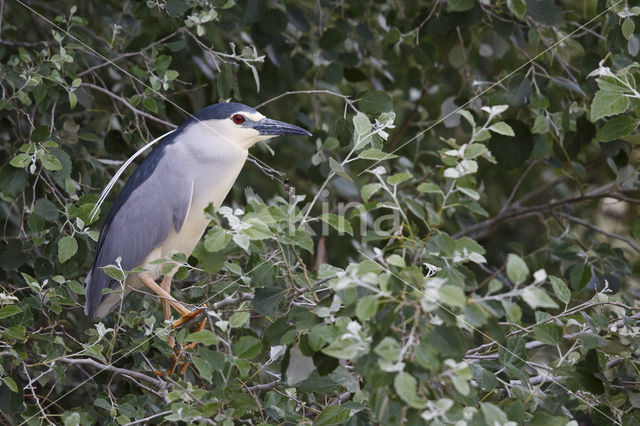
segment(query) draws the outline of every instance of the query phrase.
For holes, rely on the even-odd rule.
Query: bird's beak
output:
[[[311,133],[304,129],[300,127],[294,125],[279,121],[267,118],[264,118],[253,126],[254,129],[258,131],[261,135],[270,136],[274,136],[290,134],[295,134],[300,135],[311,136]]]

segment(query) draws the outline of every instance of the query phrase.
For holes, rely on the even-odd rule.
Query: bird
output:
[[[86,278],[84,313],[91,320],[104,317],[120,304],[123,297],[134,289],[147,287],[160,296],[165,322],[171,319],[170,305],[183,316],[173,323],[174,327],[200,313],[203,309],[191,311],[170,295],[171,281],[178,267],[163,275],[160,286],[156,282],[162,275],[163,264],[157,261],[176,251],[189,256],[204,233],[209,223],[204,211],[211,203],[216,210],[220,207],[237,178],[247,158],[249,149],[258,142],[289,134],[311,136],[310,132],[300,127],[268,118],[253,108],[240,103],[228,102],[210,105],[198,112],[172,132],[163,137],[127,180],[108,213],[101,229],[97,244],[93,265]],[[123,285],[105,273],[103,267],[118,264],[124,271],[141,270],[145,272],[128,273]],[[103,295],[105,289],[112,290]]]

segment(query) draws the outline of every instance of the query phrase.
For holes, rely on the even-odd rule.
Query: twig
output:
[[[521,175],[513,188],[511,193],[500,212],[501,213],[507,209],[510,205],[524,179],[528,174],[536,165],[540,163],[540,160],[534,160]]]
[[[261,103],[256,106],[255,105],[255,109],[259,109],[264,106],[279,99],[290,95],[299,94],[320,94],[318,93],[327,94],[342,98],[357,114],[358,110],[353,106],[353,102],[348,96],[333,92],[329,90],[317,89],[313,90],[288,91],[268,100]]]
[[[624,242],[634,249],[636,251],[640,254],[640,247],[630,239],[614,233],[606,231],[588,222],[576,217],[563,213],[557,213],[562,217],[602,234],[610,237]]]
[[[126,376],[140,379],[154,385],[155,386],[160,389],[166,389],[166,383],[160,379],[154,378],[143,373],[138,372],[101,363],[90,358],[78,359],[74,358],[63,357],[56,360],[70,364],[91,365],[103,371],[107,371]]]
[[[252,392],[257,391],[268,390],[272,389],[277,386],[280,382],[280,380],[276,380],[271,382],[263,384],[260,384],[248,387],[244,387],[243,390],[247,392]]]
[[[545,383],[549,382],[556,383],[560,380],[566,377],[563,376],[534,376],[529,379],[528,383],[531,385],[536,385]],[[510,385],[522,385],[522,380],[510,380]]]
[[[347,392],[349,391],[345,392],[340,395],[328,404],[328,406],[332,406],[335,405],[340,404],[348,400],[351,395],[351,392]]]
[[[251,293],[242,293],[236,297],[228,297],[218,302],[212,304],[212,309],[218,309],[224,306],[236,304],[243,301],[252,300],[255,296]]]
[[[47,414],[44,411],[44,410],[36,393],[33,386],[33,381],[30,376],[27,367],[25,363],[23,361],[22,365],[26,376],[29,381],[28,386],[37,405],[45,421],[46,421],[50,424],[53,424],[48,418]]]
[[[516,203],[509,209],[498,214],[492,218],[483,221],[470,226],[460,231],[452,236],[456,239],[472,234],[474,234],[486,228],[491,228],[502,222],[513,220],[521,217],[535,213],[547,212],[564,205],[583,202],[589,200],[598,199],[610,196],[608,192],[612,190],[617,186],[617,182],[611,182],[583,195],[558,201],[551,202],[546,204],[537,205],[525,208],[519,206],[520,202]]]
[[[0,40],[1,38],[2,24],[3,16],[4,4],[4,0],[0,0]]]
[[[107,89],[100,86],[95,85],[91,83],[82,83],[80,87],[85,87],[102,92],[103,93],[118,101],[128,108],[136,114],[144,117],[151,120],[164,125],[172,129],[178,127],[174,124],[169,122],[142,111],[136,108],[132,105],[124,98],[112,92]]]
[[[161,412],[141,419],[131,422],[125,424],[124,426],[128,426],[146,422],[147,421],[160,417],[173,413],[171,412],[173,411],[169,410],[167,411]]]
[[[134,52],[130,52],[124,53],[112,59],[107,59],[107,61],[93,66],[79,73],[78,76],[81,77],[98,69],[115,63],[115,62],[128,57],[139,55],[153,47],[160,44],[176,35],[180,31],[176,31],[152,43],[138,51]]]

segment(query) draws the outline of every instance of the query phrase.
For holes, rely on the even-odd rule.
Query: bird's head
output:
[[[293,134],[311,136],[311,133],[300,127],[268,118],[254,109],[239,103],[219,103],[207,107],[196,114],[195,119],[199,122],[198,125],[204,126],[217,136],[243,149],[248,149],[256,143],[270,139],[280,135]]]

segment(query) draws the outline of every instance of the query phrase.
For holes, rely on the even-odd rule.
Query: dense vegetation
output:
[[[638,0],[450,0],[446,1],[220,0],[76,1],[0,0],[0,346],[0,412],[10,424],[117,424],[185,422],[207,424],[455,424],[492,425],[639,424],[640,230],[640,139],[635,128],[640,124]],[[285,137],[257,147],[221,210],[210,213],[211,226],[191,257],[177,253],[166,263],[180,266],[173,294],[193,308],[207,303],[210,323],[204,331],[170,330],[155,296],[133,293],[103,322],[89,322],[83,313],[85,275],[91,266],[98,232],[115,194],[111,194],[94,219],[89,215],[109,179],[132,153],[209,104],[230,99],[254,106],[270,117],[312,130],[313,138]],[[181,345],[195,341],[186,375],[157,376],[170,365],[169,332]],[[126,273],[113,266],[108,273],[121,278]]]

